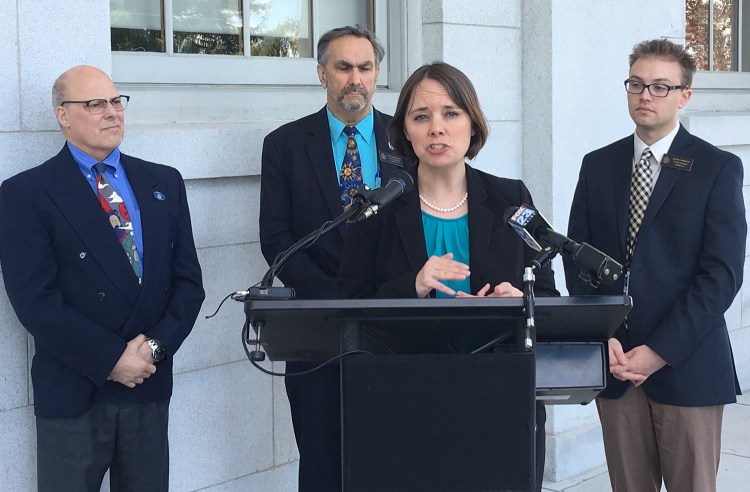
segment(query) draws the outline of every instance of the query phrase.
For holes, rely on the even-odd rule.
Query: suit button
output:
[[[101,292],[97,293],[97,299],[100,301],[104,301],[106,298],[106,293],[104,292]]]

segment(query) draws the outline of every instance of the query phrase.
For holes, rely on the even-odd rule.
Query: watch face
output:
[[[165,349],[160,347],[161,348],[156,349],[153,354],[154,362],[158,362],[162,360],[164,358],[165,354]]]
[[[148,343],[152,350],[152,357],[155,363],[156,363],[162,360],[166,354],[166,350],[165,349],[158,340],[153,338],[149,338]]]

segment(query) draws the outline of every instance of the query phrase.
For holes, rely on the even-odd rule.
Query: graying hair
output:
[[[379,67],[382,60],[385,55],[385,51],[382,45],[377,38],[374,33],[358,25],[354,26],[347,26],[333,29],[328,31],[322,35],[318,42],[317,49],[317,57],[318,63],[325,68],[328,60],[328,45],[335,39],[349,36],[367,39],[371,44],[373,48],[375,59],[375,65]]]
[[[67,89],[67,85],[65,81],[65,73],[55,80],[52,89],[52,98],[53,110],[59,106],[65,98],[65,94]]]

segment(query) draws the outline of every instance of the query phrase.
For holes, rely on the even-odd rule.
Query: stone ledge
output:
[[[129,125],[121,147],[123,152],[148,160],[177,167],[186,179],[197,179],[248,176],[255,176],[260,174],[262,144],[265,137],[277,124],[263,125],[255,123],[212,124],[176,125],[157,124],[149,125]]]
[[[750,136],[746,130],[750,125],[750,112],[722,112],[704,112],[686,113],[682,115],[681,120],[684,126],[693,134],[717,146],[733,146],[750,144]]]

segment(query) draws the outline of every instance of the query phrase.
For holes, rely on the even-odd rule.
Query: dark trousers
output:
[[[168,490],[169,468],[168,437],[167,433],[169,400],[159,402],[139,403],[97,403],[87,412],[80,417],[68,418],[37,418],[37,479],[39,492],[65,492],[99,491],[106,471],[110,469],[110,488],[112,492],[163,492]]]
[[[299,492],[335,492],[341,490],[342,477],[341,472],[341,424],[340,401],[340,365],[329,365],[308,375],[285,378],[285,384],[290,404],[293,426],[300,457],[299,466]],[[295,373],[315,367],[319,363],[305,362],[288,362],[286,366],[287,373]]]
[[[537,401],[535,418],[536,424],[536,446],[535,455],[536,491],[541,491],[545,465],[546,439],[545,425],[546,421],[546,407],[541,403]]]

